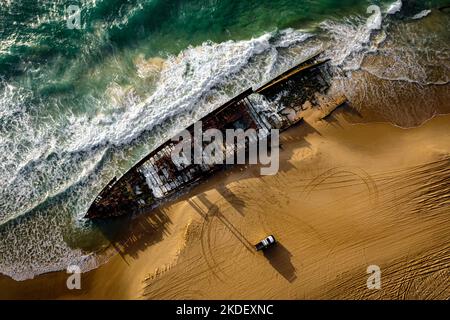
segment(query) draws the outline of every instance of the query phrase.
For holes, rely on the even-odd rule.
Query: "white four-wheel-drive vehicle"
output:
[[[275,244],[276,242],[276,241],[273,235],[269,235],[269,236],[262,240],[258,243],[255,246],[256,250],[258,251],[263,250]]]

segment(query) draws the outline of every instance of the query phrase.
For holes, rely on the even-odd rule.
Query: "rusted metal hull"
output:
[[[103,218],[133,213],[158,206],[163,200],[184,188],[204,179],[216,171],[222,169],[225,165],[192,164],[184,166],[174,163],[171,158],[171,154],[178,142],[168,140],[140,161],[119,179],[115,178],[104,188],[94,201],[86,214],[86,218]],[[269,133],[270,128],[285,129],[291,125],[280,113],[273,113],[269,115],[257,109],[252,103],[249,97],[254,94],[262,95],[269,101],[284,105],[297,104],[302,104],[319,92],[325,92],[329,86],[328,80],[329,78],[327,60],[320,60],[320,53],[306,60],[255,90],[251,88],[240,94],[201,119],[204,131],[212,128],[224,131],[229,128],[264,130]],[[194,130],[194,124],[186,129],[191,134]]]

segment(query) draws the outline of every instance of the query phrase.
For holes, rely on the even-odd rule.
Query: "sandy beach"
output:
[[[337,110],[323,120],[310,116],[281,135],[280,170],[276,176],[260,176],[258,167],[238,167],[218,174],[177,200],[159,209],[128,222],[120,236],[110,239],[112,250],[119,252],[109,262],[81,276],[82,289],[70,291],[66,287],[67,274],[63,272],[48,273],[27,281],[17,282],[4,276],[0,277],[0,298],[55,299],[445,299],[450,296],[450,206],[450,148],[449,115],[438,116],[415,128],[405,129],[386,123],[366,122],[362,124],[351,123],[351,111],[345,107]],[[368,265],[378,265],[381,270],[381,290],[367,290]],[[252,246],[268,234],[274,234],[279,243],[265,253],[257,253]]]

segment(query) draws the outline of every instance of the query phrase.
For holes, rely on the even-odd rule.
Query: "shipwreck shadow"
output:
[[[313,134],[318,134],[319,136],[323,136],[320,132],[304,119],[301,119],[301,120],[291,126],[282,132],[282,135],[285,141],[289,141],[293,140],[302,141],[306,144],[309,145],[309,144],[305,139],[308,135]]]
[[[163,240],[164,236],[168,234],[168,227],[172,222],[165,212],[163,208],[160,208],[134,218],[130,215],[104,220],[95,221],[95,225],[109,242],[114,249],[123,259],[127,263],[127,258],[137,259],[140,252],[144,251],[147,247],[155,244]]]
[[[264,251],[264,255],[269,262],[276,271],[281,275],[289,282],[293,282],[297,278],[296,274],[296,270],[291,261],[292,255],[281,243],[276,243],[276,245],[268,248]]]
[[[223,184],[216,188],[217,191],[240,215],[244,216],[243,209],[246,207],[245,203],[246,202],[241,199],[231,190],[224,184]]]
[[[340,124],[339,119],[341,117],[347,121],[351,123],[359,123],[364,120],[364,115],[354,106],[350,102],[346,102],[335,109],[331,114],[321,120],[326,122],[331,125],[336,126],[343,128]]]
[[[254,254],[254,249],[252,244],[248,240],[230,220],[222,214],[219,207],[215,204],[210,202],[207,198],[205,194],[201,193],[195,197],[199,200],[197,203],[196,199],[194,198],[188,200],[188,202],[205,220],[209,220],[213,218],[217,218],[218,220],[250,253]],[[199,201],[204,207],[209,208],[206,210],[202,209],[198,203]]]

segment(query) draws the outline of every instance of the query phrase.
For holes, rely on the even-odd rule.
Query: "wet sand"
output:
[[[450,148],[450,115],[436,117],[417,128],[404,129],[385,123],[352,124],[347,121],[349,110],[344,108],[335,111],[323,121],[311,116],[287,131],[281,136],[280,169],[278,175],[261,177],[258,167],[239,167],[220,173],[175,202],[134,220],[120,239],[112,239],[113,248],[119,252],[106,265],[82,275],[82,290],[69,291],[65,285],[67,273],[58,272],[40,276],[28,281],[16,282],[6,277],[0,277],[0,298],[117,299],[395,299],[442,299],[450,297]],[[368,265],[378,265],[381,269],[381,290],[367,290]],[[264,253],[255,252],[253,245],[268,234],[274,234],[279,243]]]

